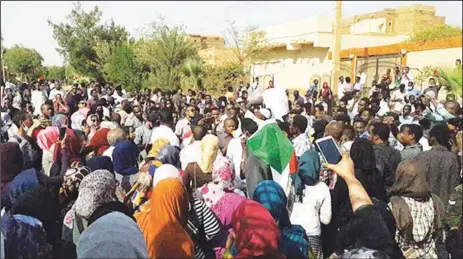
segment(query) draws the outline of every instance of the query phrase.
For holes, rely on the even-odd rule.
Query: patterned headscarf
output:
[[[277,182],[269,180],[264,180],[257,186],[254,192],[253,199],[263,205],[271,214],[277,223],[282,234],[281,251],[289,258],[307,258],[309,253],[309,247],[310,249],[308,238],[304,229],[299,225],[291,225],[287,208],[287,199],[284,191],[280,185]]]
[[[203,173],[207,174],[208,173],[212,173],[212,169],[213,163],[216,159],[219,147],[219,140],[215,135],[209,134],[208,133],[201,141],[201,157],[199,163],[198,161],[198,166],[199,166]]]
[[[281,235],[276,223],[272,216],[266,208],[258,202],[251,200],[244,200],[234,212],[232,216],[232,225],[236,238],[234,244],[238,253],[232,258],[251,258],[255,257],[270,258],[284,258],[280,251],[279,242]]]
[[[78,167],[74,167],[68,168],[66,172],[65,173],[63,181],[63,187],[65,191],[68,196],[71,194],[77,194],[81,183],[85,176],[87,176],[91,171],[88,167],[80,166]]]
[[[232,162],[227,158],[223,156],[219,156],[213,164],[212,175],[212,182],[208,183],[197,190],[203,198],[206,204],[209,208],[217,204],[218,201],[222,198],[225,193],[234,191],[234,183],[235,173],[232,171],[231,166]]]
[[[117,184],[114,174],[106,170],[97,170],[88,175],[84,177],[80,185],[79,190],[79,194],[77,199],[75,203],[75,212],[84,218],[88,219],[98,207],[104,203],[116,200],[115,199],[115,192]]]

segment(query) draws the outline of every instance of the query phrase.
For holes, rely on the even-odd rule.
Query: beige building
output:
[[[251,67],[251,78],[259,77],[261,82],[265,85],[272,79],[277,87],[294,88],[307,88],[315,78],[319,79],[320,85],[326,81],[330,85],[331,77],[332,63],[330,51],[333,43],[333,18],[325,16],[317,16],[266,28],[264,30],[270,45],[268,55],[263,59],[254,61]],[[444,18],[435,16],[435,6],[413,5],[394,9],[388,9],[343,20],[342,27],[341,52],[345,53],[345,50],[356,49],[360,50],[369,48],[396,44],[407,40],[412,33],[432,23],[438,25],[444,24]],[[366,72],[368,85],[386,69],[402,65],[402,54],[400,49],[397,53],[390,53],[380,58],[373,56],[364,55],[363,59],[359,53],[343,56],[341,62],[340,75],[352,77],[362,71]]]

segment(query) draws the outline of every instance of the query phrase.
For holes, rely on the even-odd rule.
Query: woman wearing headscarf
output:
[[[211,134],[207,134],[201,141],[201,156],[199,162],[195,162],[188,164],[185,170],[184,175],[183,181],[190,194],[196,191],[196,189],[202,186],[207,183],[212,181],[212,167],[213,163],[216,159],[219,148],[219,139],[215,136]]]
[[[181,168],[180,159],[180,148],[176,146],[169,145],[165,147],[158,153],[157,158],[162,164],[170,164],[174,166],[179,169]]]
[[[318,153],[312,150],[308,150],[299,159],[298,171],[294,178],[295,200],[292,208],[291,219],[292,223],[301,225],[305,230],[305,232],[308,236],[312,250],[315,254],[315,258],[319,259],[323,258],[322,244],[320,236],[321,234],[321,222],[325,225],[329,224],[331,220],[331,195],[328,186],[319,180],[321,165],[320,159]]]
[[[436,239],[441,238],[442,228],[442,221],[445,209],[443,204],[439,197],[431,193],[425,174],[426,167],[422,160],[418,159],[404,161],[400,163],[396,171],[394,184],[391,188],[391,196],[389,207],[392,211],[395,221],[397,229],[395,238],[402,251],[406,254],[410,253],[416,256],[416,258],[438,258],[436,248]]]
[[[201,259],[206,258],[215,257],[213,249],[215,242],[213,242],[221,233],[219,222],[212,212],[201,199],[196,198],[189,195],[188,227],[186,230],[194,242],[195,248],[195,258]],[[163,165],[158,168],[155,173],[152,182],[152,187],[153,189],[162,181],[166,179],[176,179],[181,182],[182,178],[181,173],[178,169],[171,165],[167,164],[168,165]],[[135,217],[145,212],[149,211],[151,200],[147,200],[140,208],[141,213],[135,214]]]
[[[217,158],[213,165],[212,176],[212,182],[205,184],[196,191],[205,203],[217,217],[223,225],[223,235],[221,239],[218,243],[218,247],[215,248],[216,258],[222,258],[225,247],[225,245],[228,234],[232,232],[231,219],[234,210],[246,199],[244,193],[234,187],[234,180],[235,174],[231,168],[231,160],[222,156]]]
[[[50,177],[60,176],[64,175],[65,171],[72,166],[76,166],[82,164],[82,158],[80,155],[81,148],[80,141],[76,135],[73,130],[67,129],[65,136],[62,140],[58,139],[56,144],[54,145],[53,154],[53,162],[52,166],[50,170]]]
[[[103,216],[90,225],[82,234],[77,245],[77,258],[128,258],[141,259],[148,258],[147,248],[144,237],[140,229],[134,221],[122,213],[118,212],[113,212]],[[128,235],[130,238],[126,239]]]
[[[287,199],[284,191],[280,185],[277,182],[269,180],[263,180],[257,187],[253,195],[253,199],[263,205],[270,213],[275,220],[281,233],[281,241],[280,246],[282,253],[286,255],[289,258],[308,258],[311,246],[308,238],[303,227],[299,225],[292,225],[289,218],[287,206]]]
[[[81,234],[87,226],[87,221],[98,207],[105,203],[116,200],[115,194],[117,183],[113,173],[106,170],[99,170],[92,172],[83,178],[78,188],[78,196],[73,206],[66,214],[63,224],[63,238],[77,243]]]
[[[375,198],[383,202],[387,202],[387,196],[384,183],[379,171],[376,168],[376,164],[374,152],[372,143],[365,139],[357,139],[353,144],[351,148],[350,155],[354,162],[355,170],[355,174],[356,178],[360,181],[366,190],[370,197]]]
[[[90,171],[102,170],[106,170],[112,173],[114,173],[114,167],[112,161],[109,157],[105,156],[93,156],[86,162],[86,166],[92,170]]]
[[[42,166],[46,175],[50,175],[50,170],[53,163],[53,152],[55,143],[57,143],[59,138],[59,131],[58,127],[49,126],[39,132],[37,136],[37,143],[43,153],[42,154]]]
[[[149,211],[142,212],[136,216],[138,226],[141,229],[147,245],[149,258],[159,258],[167,256],[174,258],[194,258],[194,244],[185,229],[187,225],[188,211],[188,195],[185,188],[178,179],[164,179],[157,184],[155,188],[149,204]]]
[[[131,190],[132,186],[135,184],[138,171],[138,160],[139,150],[135,143],[131,141],[127,140],[121,140],[116,143],[112,156],[113,156],[114,171],[116,172],[116,180],[120,183],[117,189],[117,195],[120,202],[124,201],[127,193]]]
[[[86,153],[90,151],[90,155],[93,155],[102,156],[103,154],[110,146],[107,139],[108,134],[110,130],[110,129],[103,128],[96,131],[93,137],[89,142],[89,143],[86,148]]]
[[[331,107],[332,95],[333,95],[331,90],[327,82],[323,82],[322,87],[322,88],[319,94],[319,98],[322,98],[324,102],[328,105],[328,113],[332,114],[331,113]]]
[[[268,210],[261,204],[252,200],[246,200],[239,205],[232,215],[232,225],[234,232],[229,237],[227,241],[227,250],[225,251],[224,258],[282,258],[286,257],[282,253],[279,244],[281,237],[279,229],[274,219]]]
[[[99,128],[100,121],[97,114],[89,114],[86,120],[86,126],[85,130],[87,134],[87,140],[90,141],[91,141],[94,136]]]

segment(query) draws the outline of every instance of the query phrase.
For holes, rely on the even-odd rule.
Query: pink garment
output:
[[[58,141],[59,135],[59,131],[58,127],[48,126],[48,127],[38,133],[37,138],[37,143],[39,147],[43,150],[49,151],[53,151],[51,149],[52,145],[56,143]]]
[[[86,108],[81,108],[76,112],[79,114],[85,117],[87,117],[88,113],[89,113],[90,109],[85,107]]]

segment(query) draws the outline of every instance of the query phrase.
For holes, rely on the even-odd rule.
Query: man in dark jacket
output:
[[[380,172],[382,177],[388,194],[390,188],[393,184],[395,180],[395,172],[398,166],[401,161],[401,155],[399,151],[388,145],[388,141],[390,134],[390,129],[388,125],[384,123],[377,122],[372,124],[369,128],[370,141],[374,144],[374,150],[376,161],[376,167]]]

